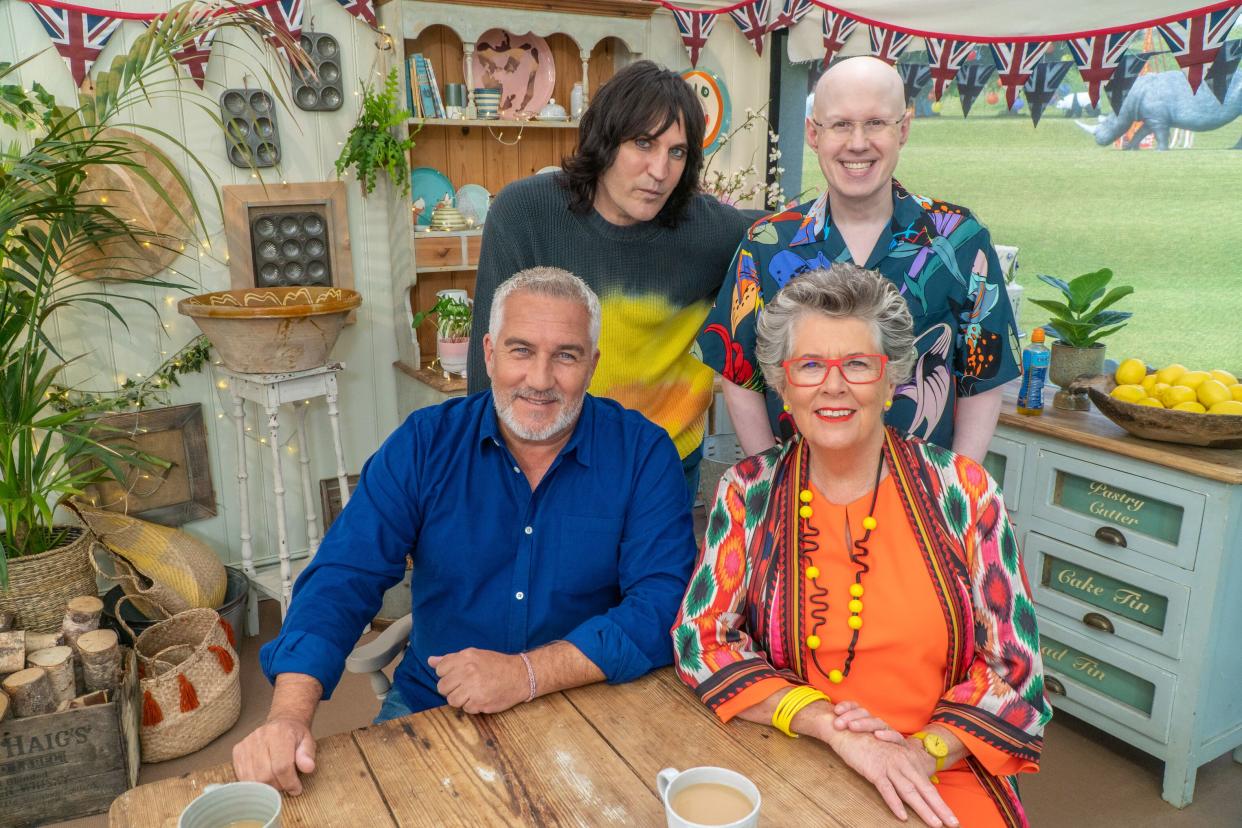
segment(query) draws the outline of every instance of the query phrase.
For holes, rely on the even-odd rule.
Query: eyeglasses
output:
[[[800,387],[816,387],[826,381],[833,366],[839,368],[844,379],[851,384],[868,384],[876,382],[883,376],[888,357],[884,355],[874,354],[860,354],[834,359],[815,357],[798,357],[782,362],[788,380],[792,385]]]
[[[852,136],[857,127],[861,127],[865,135],[872,136],[879,134],[891,127],[901,124],[905,119],[904,115],[896,120],[870,119],[862,121],[855,121],[839,119],[825,124],[812,119],[810,120],[819,130],[831,132],[834,136],[844,138]]]

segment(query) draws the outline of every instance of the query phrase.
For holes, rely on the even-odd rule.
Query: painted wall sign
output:
[[[1151,714],[1154,700],[1155,688],[1152,683],[1083,652],[1041,634],[1040,639],[1040,652],[1046,667],[1075,682],[1112,698],[1147,715]]]
[[[1058,470],[1053,499],[1054,504],[1081,514],[1159,539],[1173,545],[1178,543],[1184,512],[1181,506],[1137,494],[1105,482],[1090,479]]]
[[[1168,598],[1086,568],[1046,554],[1042,576],[1042,586],[1160,631],[1164,629],[1168,606]]]
[[[704,152],[709,153],[715,150],[728,132],[731,121],[731,102],[727,88],[722,78],[707,70],[695,68],[683,70],[681,74],[694,91],[697,98],[704,109],[705,121],[705,129],[703,143]]]

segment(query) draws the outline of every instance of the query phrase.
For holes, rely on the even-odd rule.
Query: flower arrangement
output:
[[[701,189],[725,204],[737,205],[757,198],[766,209],[774,209],[786,203],[787,199],[779,179],[785,169],[780,165],[779,136],[767,118],[765,105],[757,110],[746,108],[743,122],[728,132],[707,158],[700,181]],[[728,172],[713,168],[720,154],[740,133],[751,131],[757,127],[767,129],[767,140],[754,150],[746,167]],[[762,148],[766,152],[766,175],[762,175],[755,158]],[[769,184],[766,179],[771,175],[774,180]]]

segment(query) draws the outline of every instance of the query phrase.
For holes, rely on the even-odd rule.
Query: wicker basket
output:
[[[135,648],[140,664],[142,704],[141,753],[143,762],[158,762],[180,757],[200,749],[232,727],[240,715],[239,661],[232,642],[233,633],[216,611],[209,609],[191,609],[149,628],[136,639]]]
[[[17,628],[42,633],[60,630],[67,602],[73,598],[86,595],[93,596],[98,593],[94,569],[90,561],[91,534],[80,526],[57,527],[66,530],[71,538],[68,543],[40,554],[10,559],[7,563],[9,580],[8,590],[0,590],[0,610],[11,610],[17,614]]]

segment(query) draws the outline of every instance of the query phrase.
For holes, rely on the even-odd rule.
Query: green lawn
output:
[[[1110,358],[1137,356],[1156,366],[1175,361],[1200,368],[1224,367],[1236,373],[1242,368],[1242,151],[1229,150],[1242,134],[1242,118],[1217,131],[1197,134],[1193,150],[1125,152],[1100,146],[1057,111],[1050,111],[1035,130],[1027,118],[949,116],[916,120],[896,174],[909,190],[967,206],[990,228],[994,242],[1019,246],[1019,280],[1030,297],[1051,297],[1055,292],[1035,277],[1042,272],[1065,278],[1107,266],[1115,272],[1114,284],[1132,284],[1136,292],[1117,307],[1136,313],[1126,328],[1107,340]],[[824,182],[814,154],[804,153],[803,187],[819,192]],[[1020,325],[1027,330],[1047,320],[1042,310],[1026,303]]]

